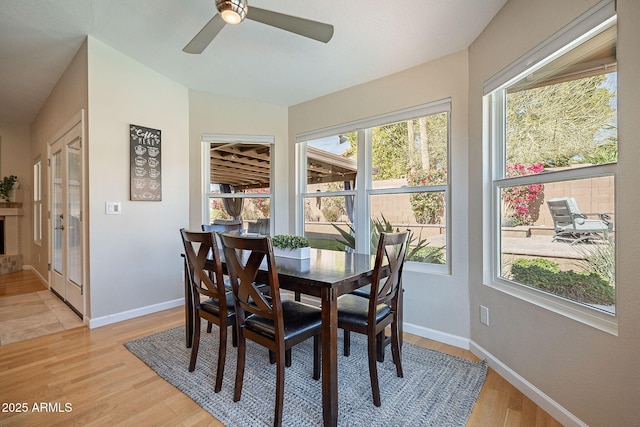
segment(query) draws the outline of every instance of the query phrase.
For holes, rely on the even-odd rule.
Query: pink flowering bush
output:
[[[531,225],[535,222],[531,216],[531,205],[538,196],[544,189],[544,184],[530,184],[530,185],[507,187],[503,188],[502,195],[503,200],[514,212],[513,220],[515,225]],[[544,167],[543,163],[538,163],[526,166],[515,162],[515,164],[507,165],[506,172],[506,178],[513,177],[537,174],[543,171]]]
[[[440,223],[444,212],[444,192],[428,192],[426,193],[416,193],[411,195],[410,200],[411,206],[417,223],[422,224],[436,224]],[[408,177],[408,184],[411,186],[420,186],[446,184],[447,180],[447,174],[446,170],[438,169],[434,169],[429,171],[412,171]]]

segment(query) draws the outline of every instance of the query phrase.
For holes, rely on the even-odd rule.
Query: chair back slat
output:
[[[234,236],[229,234],[221,234],[225,256],[237,306],[237,314],[242,321],[246,315],[244,312],[255,314],[273,321],[276,329],[276,334],[284,334],[284,328],[277,314],[281,309],[281,302],[279,292],[279,285],[271,241],[269,237]],[[260,267],[266,262],[266,280],[263,273],[260,277],[260,283],[269,285],[269,299],[260,289],[257,282],[258,276],[261,272]]]
[[[224,300],[225,293],[221,261],[215,234],[208,232],[193,232],[182,229],[180,230],[185,251],[189,279],[193,288],[197,293],[213,298]],[[206,267],[207,261],[213,265],[213,275],[210,267]]]
[[[373,324],[373,318],[376,312],[375,307],[380,304],[395,304],[399,290],[401,286],[402,273],[408,246],[408,231],[396,233],[381,233],[377,250],[374,271],[370,293],[376,297],[370,297],[369,315],[371,318],[369,324]],[[384,269],[387,269],[386,277],[383,277],[385,272]]]

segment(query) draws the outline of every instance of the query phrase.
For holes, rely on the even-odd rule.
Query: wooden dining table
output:
[[[322,249],[311,249],[310,258],[301,260],[281,257],[276,257],[276,267],[279,280],[280,288],[313,296],[318,297],[321,303],[322,329],[322,399],[323,421],[325,426],[336,426],[338,417],[338,320],[337,301],[338,297],[370,283],[375,263],[375,256]],[[185,293],[187,304],[187,320],[190,312],[189,304],[190,298]],[[190,343],[190,331],[187,331],[187,343]],[[185,286],[186,293],[190,292],[190,286]]]

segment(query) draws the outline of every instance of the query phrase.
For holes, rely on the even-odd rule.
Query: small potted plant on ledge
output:
[[[4,200],[4,205],[9,206],[10,198],[10,194],[14,187],[17,180],[17,176],[13,175],[5,176],[0,183],[0,199]]]
[[[310,246],[308,240],[302,236],[288,235],[277,235],[272,237],[272,242],[274,249],[274,255],[282,257],[300,259],[306,259],[310,258]]]

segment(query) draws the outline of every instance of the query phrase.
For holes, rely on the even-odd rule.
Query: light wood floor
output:
[[[89,426],[221,426],[219,422],[189,398],[162,379],[123,346],[124,342],[178,326],[185,321],[181,307],[91,330],[84,326],[0,346],[0,426],[66,426],[70,425]],[[491,369],[488,374],[467,426],[540,426],[556,427],[561,425]],[[404,341],[469,359],[478,360],[468,351],[405,333]],[[4,295],[2,288],[6,285],[0,277],[0,296]],[[225,379],[224,387],[233,386]],[[25,407],[27,412],[16,411]]]

